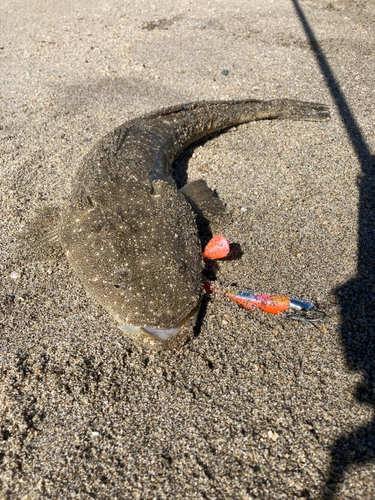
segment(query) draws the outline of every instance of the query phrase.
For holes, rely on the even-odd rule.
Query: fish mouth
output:
[[[118,327],[128,333],[136,334],[140,334],[146,336],[155,340],[163,341],[167,341],[176,336],[186,323],[197,311],[198,307],[195,307],[192,311],[178,323],[174,327],[166,329],[159,329],[147,327],[140,327],[131,325],[123,324],[119,324]]]

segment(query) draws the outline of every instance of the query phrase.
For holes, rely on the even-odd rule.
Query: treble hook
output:
[[[305,322],[317,328],[319,327],[315,323],[322,320],[327,315],[322,311],[315,309],[315,304],[304,300],[294,299],[290,298],[289,309],[297,311],[305,315],[294,314],[289,311],[284,311],[283,316],[287,319],[291,319]]]

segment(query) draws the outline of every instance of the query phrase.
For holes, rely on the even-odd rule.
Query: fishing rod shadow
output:
[[[355,396],[359,402],[371,405],[375,410],[375,263],[375,239],[374,235],[375,213],[375,156],[371,154],[370,149],[365,139],[335,76],[298,1],[291,0],[311,47],[331,95],[336,105],[350,140],[355,150],[362,171],[358,180],[359,194],[358,237],[358,263],[356,276],[335,290],[341,309],[341,338],[349,369],[361,372],[363,376],[362,381],[357,388]],[[339,497],[341,486],[349,469],[375,461],[375,419],[367,424],[351,432],[339,436],[331,447],[331,461],[323,496],[323,500],[332,500]]]

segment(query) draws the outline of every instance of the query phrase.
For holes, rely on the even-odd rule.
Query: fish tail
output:
[[[329,108],[325,104],[288,99],[283,98],[267,101],[241,101],[232,105],[230,112],[230,118],[233,122],[242,123],[261,120],[283,120],[306,121],[318,121],[325,120],[330,118]]]
[[[181,136],[184,140],[182,149],[192,142],[208,134],[253,121],[264,120],[289,120],[320,121],[330,118],[329,108],[324,104],[282,98],[268,101],[248,99],[247,100],[227,101],[205,102],[187,105],[182,113],[180,127]],[[188,136],[185,135],[187,128],[190,132]],[[191,117],[195,117],[194,121]]]
[[[330,117],[329,107],[324,104],[312,102],[308,102],[290,99],[279,99],[268,102],[270,108],[274,108],[278,115],[277,119],[301,120],[314,121],[329,119]]]

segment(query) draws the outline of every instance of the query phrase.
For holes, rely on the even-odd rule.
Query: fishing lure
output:
[[[280,315],[287,319],[292,319],[302,321],[310,324],[314,326],[316,322],[322,320],[325,316],[325,312],[317,310],[314,303],[303,300],[291,298],[285,295],[265,294],[256,293],[249,291],[243,291],[236,293],[231,293],[222,291],[213,286],[211,282],[204,278],[203,282],[206,293],[221,293],[244,308],[249,309],[257,308],[265,312]]]
[[[221,235],[216,235],[209,241],[204,250],[203,254],[203,258],[207,258],[213,260],[223,258],[227,256],[230,250],[230,246],[229,243],[225,237]]]
[[[233,293],[225,292],[214,287],[212,283],[203,276],[203,285],[206,293],[221,293],[244,308],[249,309],[257,308],[265,312],[280,315],[287,319],[292,319],[302,321],[310,324],[314,326],[316,322],[322,320],[325,316],[324,312],[317,310],[314,303],[303,300],[291,298],[285,295],[279,295],[267,293],[257,293],[245,290],[237,293]],[[221,235],[217,235],[212,238],[205,247],[203,254],[203,258],[214,259],[219,259],[228,255],[230,248],[229,244],[225,237]]]

